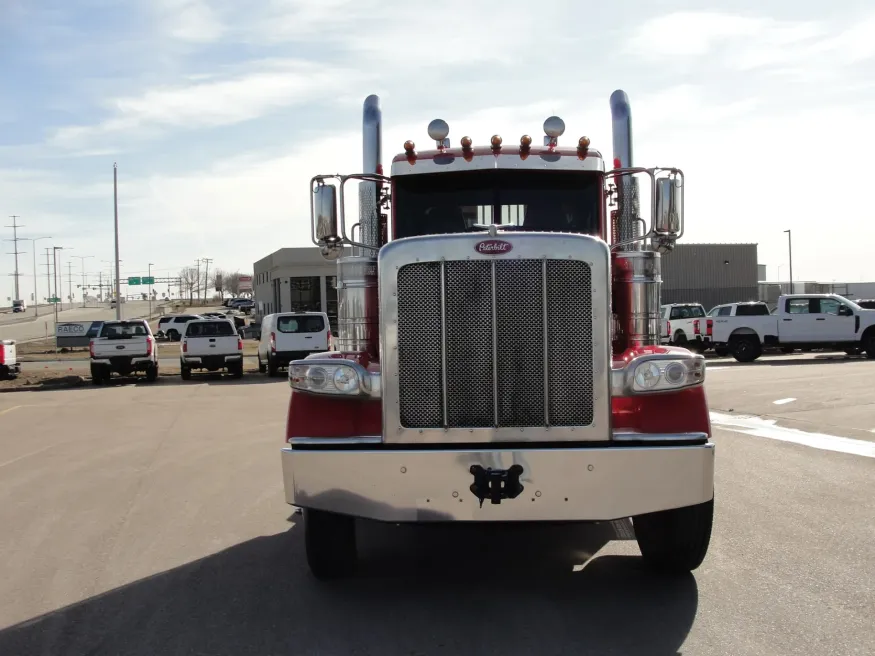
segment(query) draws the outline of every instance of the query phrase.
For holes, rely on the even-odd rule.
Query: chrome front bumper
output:
[[[286,501],[292,505],[390,522],[464,521],[571,521],[610,520],[706,502],[713,497],[714,444],[689,446],[645,446],[589,448],[497,450],[409,450],[306,450],[288,447],[281,450]],[[503,499],[499,505],[480,501],[469,489],[474,480],[471,470],[472,465],[495,469],[508,469],[513,465],[522,465],[520,480],[525,489],[515,499]]]

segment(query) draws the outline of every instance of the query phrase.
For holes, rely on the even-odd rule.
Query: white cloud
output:
[[[712,12],[677,12],[648,20],[633,31],[626,45],[627,52],[642,56],[696,56],[705,54],[728,40],[752,35],[764,29],[770,23],[767,19]]]
[[[145,134],[153,134],[161,129],[180,128],[194,129],[234,124],[260,117],[282,108],[300,105],[341,92],[355,78],[365,78],[342,69],[322,67],[316,76],[311,63],[297,60],[264,60],[247,64],[244,72],[221,79],[191,80],[186,84],[151,88],[139,95],[117,98],[105,103],[113,114],[99,124],[68,126],[56,130],[49,140],[50,145],[71,148],[84,148],[96,137],[141,131]]]
[[[197,43],[208,43],[218,40],[226,31],[226,27],[216,12],[207,0],[151,0],[151,7],[157,12],[163,28],[168,35],[179,40]]]

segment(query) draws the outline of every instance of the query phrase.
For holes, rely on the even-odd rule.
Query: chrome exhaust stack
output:
[[[617,208],[611,215],[612,242],[618,245],[613,248],[612,295],[615,332],[613,342],[614,353],[622,353],[625,349],[660,344],[661,258],[659,253],[642,247],[642,239],[638,180],[631,174],[617,175]],[[628,169],[633,167],[631,111],[628,95],[623,90],[617,90],[610,96],[614,169]]]

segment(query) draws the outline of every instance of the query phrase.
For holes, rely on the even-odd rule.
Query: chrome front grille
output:
[[[539,427],[586,427],[594,423],[593,275],[588,262],[569,259],[476,259],[421,262],[400,265],[397,274],[397,342],[399,422],[404,429],[518,428]]]

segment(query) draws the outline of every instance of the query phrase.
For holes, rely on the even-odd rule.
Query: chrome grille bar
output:
[[[549,387],[550,383],[549,370],[549,334],[548,297],[548,261],[546,257],[542,261],[542,302],[543,324],[543,365],[544,387],[544,423],[545,427],[550,427],[550,400]]]
[[[493,426],[499,426],[499,411],[498,370],[498,345],[497,294],[496,271],[496,263],[494,260],[490,263],[491,275],[491,293],[492,331],[493,381]]]
[[[446,261],[441,258],[440,267],[440,290],[441,312],[441,354],[442,408],[443,426],[445,430],[449,428],[448,397],[447,370],[447,331],[446,290]]]

